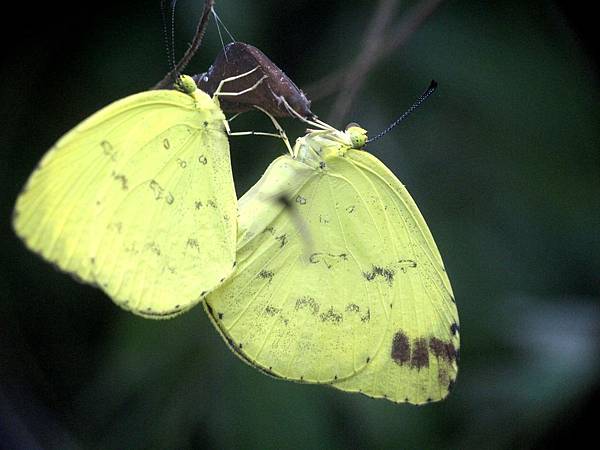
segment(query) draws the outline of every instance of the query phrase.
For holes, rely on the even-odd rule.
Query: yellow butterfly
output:
[[[339,389],[393,401],[419,404],[444,399],[456,380],[459,349],[459,322],[451,286],[433,238],[415,203],[399,180],[374,156],[361,149],[367,141],[366,130],[352,125],[344,132],[329,128],[311,131],[296,142],[292,155],[281,156],[270,165],[263,176],[239,201],[237,269],[224,284],[207,296],[205,304],[211,319],[233,350],[248,363],[275,377],[301,382],[326,384]],[[283,196],[284,202],[273,201]]]
[[[46,153],[17,199],[13,221],[14,229],[29,248],[84,282],[95,284],[103,290],[120,306],[142,316],[154,318],[171,317],[192,307],[233,272],[235,257],[237,203],[232,176],[225,118],[219,106],[217,95],[211,97],[197,88],[191,77],[181,76],[174,90],[158,90],[139,93],[117,101],[94,114],[66,134]]]

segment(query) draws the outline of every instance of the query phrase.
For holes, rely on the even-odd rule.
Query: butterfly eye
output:
[[[352,148],[356,149],[360,149],[364,147],[367,141],[367,131],[356,124],[352,123],[346,127],[346,132],[350,139],[352,144]]]

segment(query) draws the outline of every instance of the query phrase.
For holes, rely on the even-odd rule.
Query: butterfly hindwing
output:
[[[363,222],[363,229],[367,230],[374,225],[369,213],[369,205],[362,202],[355,189],[341,177],[334,177],[308,169],[305,164],[284,156],[274,161],[257,185],[272,190],[286,170],[298,189],[284,191],[305,223],[312,239],[312,248],[306,248],[306,238],[285,205],[277,202],[260,188],[245,195],[240,202],[240,230],[257,230],[250,216],[264,226],[254,237],[242,232],[241,241],[247,241],[238,251],[238,270],[219,290],[207,298],[207,303],[225,336],[236,344],[236,348],[248,360],[279,377],[301,381],[325,383],[351,376],[364,367],[372,352],[381,346],[389,310],[389,302],[382,301],[386,287],[379,283],[368,283],[362,272],[367,269],[359,240],[362,232],[358,229],[351,230],[339,215],[347,213],[332,192],[351,197],[357,219]],[[270,209],[272,220],[264,224],[263,214],[254,214],[262,207]],[[374,242],[372,254],[383,250],[383,242]],[[289,171],[289,166],[298,166],[295,173]]]

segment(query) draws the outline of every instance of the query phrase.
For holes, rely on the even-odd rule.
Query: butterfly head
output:
[[[197,89],[196,83],[192,77],[187,75],[180,75],[177,79],[174,85],[175,89],[183,93],[190,95],[194,93]]]
[[[349,139],[351,143],[353,149],[362,149],[366,144],[368,138],[367,131],[355,123],[351,123],[346,126],[345,133]]]

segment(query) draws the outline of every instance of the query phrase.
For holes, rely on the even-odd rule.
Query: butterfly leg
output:
[[[285,132],[273,116],[258,106],[254,106],[263,112],[270,118],[278,132],[279,133],[272,133],[252,131],[238,132],[232,132],[230,128],[229,123],[226,119],[224,122],[226,131],[229,136],[246,136],[250,135],[259,136],[268,136],[277,138],[282,140],[286,146],[286,147],[293,157],[293,151],[290,144],[289,140]]]
[[[227,83],[247,76],[253,73],[260,68],[258,66],[253,69],[242,74],[231,77],[226,78],[221,80],[217,88],[214,92],[213,97],[226,96],[234,96],[241,95],[245,93],[249,92],[254,89],[262,83],[268,76],[265,75],[260,79],[252,86],[242,91],[238,92],[222,92],[223,86]]]

